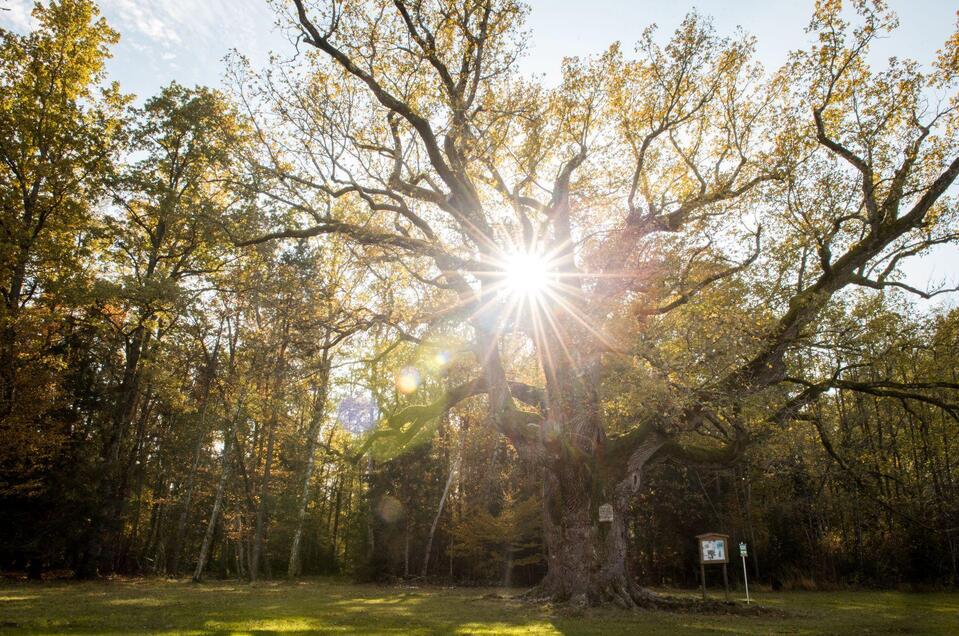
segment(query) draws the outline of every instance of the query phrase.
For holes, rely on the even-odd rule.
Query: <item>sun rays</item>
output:
[[[460,302],[473,308],[468,318],[485,325],[493,335],[491,346],[496,347],[500,337],[508,333],[521,333],[529,337],[545,369],[566,362],[577,365],[577,361],[570,351],[570,341],[574,331],[592,338],[602,347],[610,351],[616,349],[584,306],[585,300],[583,282],[592,277],[573,266],[569,249],[559,246],[548,250],[536,244],[527,246],[511,243],[496,256],[485,258],[488,268],[472,273],[480,283],[480,290],[470,301]],[[492,350],[484,353],[491,356]]]
[[[596,286],[607,280],[637,277],[637,272],[592,272],[574,261],[573,249],[568,243],[558,244],[528,237],[523,241],[501,236],[501,243],[487,242],[484,253],[474,254],[470,260],[478,267],[447,273],[463,283],[453,303],[430,311],[438,320],[455,315],[486,334],[477,341],[479,349],[473,349],[481,365],[489,363],[492,356],[501,355],[504,335],[525,339],[545,373],[563,366],[579,368],[584,361],[581,355],[583,345],[592,350],[621,352],[622,348],[614,343],[603,328],[605,313],[597,306],[589,306]],[[411,372],[416,369],[406,368],[395,374],[396,389],[403,394],[414,393],[419,387],[421,379]],[[442,351],[438,355],[448,355]]]

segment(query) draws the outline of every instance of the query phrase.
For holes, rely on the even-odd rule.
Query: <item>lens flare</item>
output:
[[[375,402],[369,394],[355,394],[343,398],[337,409],[337,419],[345,429],[355,434],[362,434],[372,430],[379,416],[378,409]]]
[[[404,508],[402,503],[397,499],[389,495],[384,495],[377,504],[376,510],[381,519],[388,523],[393,523],[400,519],[404,514]]]
[[[413,367],[405,367],[397,374],[395,382],[397,390],[403,394],[411,394],[417,390],[421,380],[419,371]]]

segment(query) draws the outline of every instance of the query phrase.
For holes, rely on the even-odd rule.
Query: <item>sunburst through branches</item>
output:
[[[545,255],[532,251],[518,251],[505,257],[502,264],[502,283],[507,292],[515,299],[520,301],[535,298],[541,298],[551,292],[555,281],[555,276],[551,271],[551,264]]]

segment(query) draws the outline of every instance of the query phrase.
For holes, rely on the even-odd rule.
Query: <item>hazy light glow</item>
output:
[[[410,394],[416,391],[420,385],[421,379],[419,371],[414,367],[405,367],[396,375],[396,386],[399,392],[403,394]]]
[[[550,289],[551,281],[550,269],[548,260],[544,255],[531,252],[516,252],[504,259],[503,267],[504,283],[507,290],[513,295],[520,298],[537,297],[542,295]]]

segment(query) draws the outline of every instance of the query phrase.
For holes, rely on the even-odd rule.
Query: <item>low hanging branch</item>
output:
[[[786,381],[802,385],[814,389],[820,389],[824,391],[831,388],[835,388],[872,395],[878,397],[886,397],[925,403],[940,409],[959,423],[959,402],[951,402],[919,391],[925,389],[945,389],[959,392],[959,384],[947,382],[898,383],[890,381],[868,382],[851,381],[835,378],[818,383],[814,383],[800,378],[788,377]]]
[[[442,417],[448,410],[467,399],[488,393],[488,385],[485,379],[478,378],[446,390],[442,397],[428,404],[419,404],[407,406],[385,418],[378,429],[370,434],[366,438],[353,454],[353,462],[358,461],[377,441],[392,440],[401,446],[407,444],[428,425]],[[537,413],[513,407],[502,419],[504,426],[503,433],[512,439],[522,440],[528,443],[538,441],[539,429],[542,417]],[[517,382],[509,382],[511,393],[518,399],[538,408],[543,404],[542,390]]]

